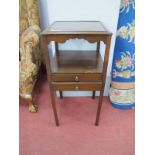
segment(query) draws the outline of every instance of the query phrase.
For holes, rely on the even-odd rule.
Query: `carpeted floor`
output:
[[[34,99],[37,103],[39,107],[38,113],[32,113],[28,112],[27,104],[24,100],[20,100],[20,155],[134,155],[134,114],[134,110],[122,110],[113,108],[110,104],[108,97],[105,97],[103,105],[100,119],[100,123],[98,127],[94,126],[98,100],[98,97],[94,100],[89,97],[66,97],[62,99],[57,98],[57,109],[60,122],[60,126],[56,128],[55,124],[50,102],[49,90],[46,78],[43,76],[37,84],[35,91]]]

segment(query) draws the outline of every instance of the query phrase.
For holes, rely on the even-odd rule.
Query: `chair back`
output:
[[[39,25],[39,11],[38,0],[19,0],[19,31],[20,35],[30,26],[35,25]]]

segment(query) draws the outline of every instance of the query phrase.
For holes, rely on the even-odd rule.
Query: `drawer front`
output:
[[[94,81],[102,81],[102,74],[53,74],[52,77],[53,81],[68,82],[82,82],[87,81],[85,82]]]
[[[101,90],[102,86],[102,82],[53,82],[52,84],[54,89],[57,90],[63,90],[61,91],[66,90],[66,91],[69,90],[78,91],[83,90],[87,91],[88,90]]]

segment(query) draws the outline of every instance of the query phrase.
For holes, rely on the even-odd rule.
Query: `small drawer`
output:
[[[101,90],[102,86],[102,82],[52,82],[53,87],[55,90],[59,90],[66,91],[64,90],[68,91],[70,90],[74,91],[78,91],[85,90],[85,91],[90,90]]]
[[[62,82],[82,82],[97,81],[102,81],[102,74],[89,74],[91,73],[87,74],[86,73],[84,74],[53,74],[52,77],[53,81]]]

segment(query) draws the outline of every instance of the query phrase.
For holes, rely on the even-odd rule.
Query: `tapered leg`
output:
[[[62,91],[59,91],[60,95],[61,100],[63,98],[63,94]]]
[[[53,111],[55,119],[56,126],[59,126],[59,122],[56,108],[55,95],[54,91],[52,90],[50,90],[51,94],[51,98]]]
[[[106,45],[105,53],[104,57],[103,68],[102,70],[103,80],[102,79],[103,85],[102,90],[100,92],[99,100],[97,112],[96,116],[96,120],[95,125],[97,126],[99,123],[100,114],[102,106],[103,96],[103,94],[105,86],[106,77],[108,62],[109,57],[110,45],[111,39],[111,35],[107,36],[105,41],[104,41]],[[99,44],[98,46],[98,51],[99,49]]]
[[[44,54],[46,65],[47,76],[49,85],[51,100],[52,107],[54,115],[56,126],[59,126],[59,122],[57,113],[56,109],[55,98],[55,93],[53,88],[51,84],[52,83],[52,79],[51,75],[52,71],[51,69],[52,69],[50,62],[48,50],[48,45],[49,43],[46,37],[47,36],[42,36],[42,45],[41,43],[43,50],[44,48]]]
[[[103,97],[103,91],[104,90],[100,91],[99,101],[98,106],[96,117],[96,120],[95,125],[97,126],[99,123],[100,114],[102,105]]]
[[[95,99],[95,91],[93,91],[92,98],[93,99]]]

